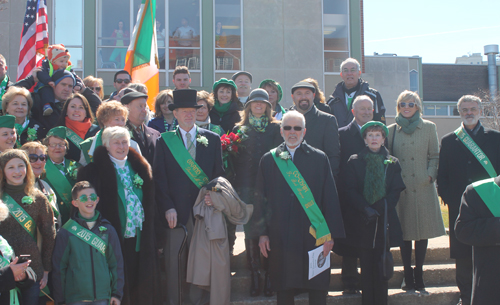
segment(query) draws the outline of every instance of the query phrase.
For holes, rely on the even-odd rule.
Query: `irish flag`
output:
[[[159,91],[159,67],[155,19],[156,0],[142,0],[142,2],[137,17],[137,21],[133,31],[131,42],[127,51],[125,62],[125,69],[132,75],[132,81],[145,84],[148,89],[148,104],[150,108],[154,110],[154,99]]]

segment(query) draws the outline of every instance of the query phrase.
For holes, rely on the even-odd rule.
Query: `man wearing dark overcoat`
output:
[[[306,132],[304,115],[291,110],[284,115],[281,125],[281,134],[286,142],[262,156],[257,179],[257,199],[254,205],[254,216],[259,236],[259,246],[263,255],[269,259],[272,290],[277,291],[277,305],[293,304],[295,295],[304,292],[309,292],[309,303],[318,305],[326,304],[326,297],[329,286],[330,274],[329,268],[309,280],[309,262],[308,251],[321,247],[324,258],[331,251],[335,238],[344,238],[345,234],[334,180],[330,169],[328,157],[321,151],[307,144],[303,139]]]
[[[194,223],[192,210],[200,188],[212,180],[224,174],[220,137],[215,133],[195,126],[196,110],[200,107],[196,101],[197,91],[192,89],[178,89],[173,92],[175,102],[169,106],[179,124],[177,131],[163,133],[157,142],[153,171],[156,189],[156,199],[165,227],[173,229],[179,224],[186,226],[188,233],[188,248],[193,231]],[[166,262],[168,304],[178,304],[178,285],[177,281],[178,267],[178,254],[184,234],[181,230],[167,230],[167,242],[164,250]],[[186,272],[185,267],[188,251],[187,249],[181,254],[184,261],[181,271],[184,283]],[[208,296],[191,295],[192,300]],[[206,205],[210,205],[210,198],[205,198]],[[191,291],[197,291],[192,286]]]
[[[456,279],[461,299],[458,304],[469,305],[471,300],[472,282],[472,247],[461,242],[456,238],[453,224],[458,216],[462,195],[468,185],[477,181],[497,176],[500,171],[500,132],[484,128],[479,120],[481,115],[481,101],[477,96],[465,95],[460,98],[457,105],[458,110],[462,119],[462,124],[457,130],[444,136],[441,141],[437,182],[439,195],[448,207],[450,223],[450,257],[456,259]]]

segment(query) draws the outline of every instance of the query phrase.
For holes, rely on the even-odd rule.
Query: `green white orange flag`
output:
[[[142,0],[140,8],[137,17],[137,21],[133,31],[131,42],[127,51],[125,62],[125,69],[131,74],[133,82],[143,83],[148,89],[148,104],[150,109],[154,109],[154,99],[159,91],[159,67],[157,43],[155,18],[156,0]]]

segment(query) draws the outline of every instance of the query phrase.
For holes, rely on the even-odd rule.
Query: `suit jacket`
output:
[[[147,160],[150,165],[153,165],[154,158],[155,152],[155,148],[157,139],[160,138],[160,133],[156,130],[152,128],[148,127],[144,124],[143,125],[145,143],[142,142],[137,134],[137,132],[131,127],[129,123],[128,124],[129,128],[132,132],[132,139],[137,142],[141,151],[142,156]]]
[[[77,147],[72,141],[68,139],[69,147],[66,157],[67,158],[78,162],[80,160],[81,154],[81,150],[79,146]],[[96,134],[100,129],[101,128],[97,125],[92,124],[91,126],[85,135],[84,139],[83,140],[87,139],[87,138],[95,136]]]
[[[187,224],[188,218],[192,214],[192,210],[199,191],[199,189],[189,178],[175,159],[172,153],[162,137],[157,139],[153,170],[156,187],[156,201],[161,216],[165,215],[165,212],[170,209],[175,208],[177,213],[177,219],[179,223]],[[222,151],[220,137],[216,134],[210,131],[198,127],[198,134],[207,138],[208,142],[207,146],[200,143],[196,143],[196,162],[208,177],[209,181],[224,175],[224,170],[222,164]],[[166,217],[160,217],[167,227]]]

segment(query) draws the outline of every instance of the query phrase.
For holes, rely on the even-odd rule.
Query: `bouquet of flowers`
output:
[[[240,148],[245,146],[241,143],[249,137],[245,133],[245,126],[241,126],[238,130],[236,134],[232,132],[222,135],[221,139],[223,162],[224,168],[226,172],[227,177],[231,177],[234,172],[232,168],[232,165],[229,158],[230,154],[234,156],[238,154]]]

